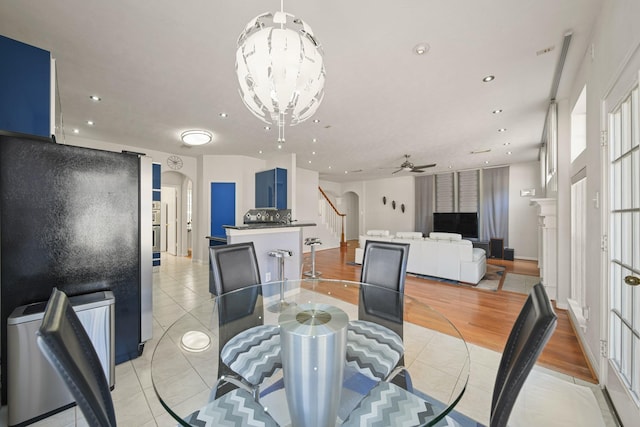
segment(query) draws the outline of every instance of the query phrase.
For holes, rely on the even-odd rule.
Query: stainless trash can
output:
[[[26,425],[72,406],[75,401],[64,383],[41,353],[36,341],[36,332],[41,324],[47,301],[17,307],[7,319],[8,368],[8,426]],[[113,388],[115,380],[115,337],[114,333],[115,311],[115,299],[112,291],[102,291],[68,298],[91,340],[99,357],[110,386]]]

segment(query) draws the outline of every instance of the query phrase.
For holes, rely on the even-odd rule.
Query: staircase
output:
[[[319,211],[320,221],[327,229],[331,236],[331,241],[326,242],[325,247],[337,247],[339,242],[339,247],[346,247],[345,232],[345,224],[346,214],[340,213],[321,187],[318,187],[320,195],[319,198]]]

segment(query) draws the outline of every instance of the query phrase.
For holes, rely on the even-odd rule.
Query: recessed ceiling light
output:
[[[318,123],[321,121],[318,119],[314,119],[313,121],[314,123]]]
[[[228,114],[224,112],[220,112],[222,113],[219,113],[219,115],[221,118],[225,118],[228,117]]]
[[[282,149],[282,144],[278,144],[277,148],[280,149]]]
[[[264,152],[261,150],[259,150],[259,154],[262,154]]]
[[[347,174],[348,174],[348,171],[345,170],[344,173]]]
[[[78,134],[80,132],[79,129],[75,128],[74,130],[73,128],[73,133]]]
[[[430,48],[429,44],[425,43],[420,43],[415,46],[414,45],[413,52],[417,55],[423,55],[428,52]]]
[[[510,145],[510,142],[506,142],[502,145],[506,146]]]
[[[484,82],[490,82],[494,80],[495,78],[495,76],[491,75],[489,75],[485,77],[481,80]]]
[[[332,169],[332,166],[328,166],[328,169]]]
[[[310,159],[308,162],[310,165],[312,163]]]
[[[269,126],[264,126],[264,129],[268,131],[269,130],[272,128]]]
[[[313,138],[312,141],[314,143],[318,142],[317,141],[317,138]]]
[[[181,139],[185,144],[194,146],[207,144],[212,141],[212,134],[205,130],[190,130],[182,133],[181,135]]]
[[[489,164],[489,160],[487,160],[486,159],[485,164]]]
[[[93,121],[89,120],[87,121],[87,125],[92,126],[95,124]]]
[[[510,151],[509,151],[505,154],[510,155],[513,153]]]
[[[313,150],[312,155],[316,155],[316,152],[314,151]]]
[[[96,102],[102,101],[101,100],[101,98],[99,96],[95,95],[91,95],[90,98],[92,100]]]
[[[451,169],[452,169],[452,165],[449,165],[448,168]]]
[[[498,128],[498,132],[504,132],[508,129],[504,128],[500,128],[499,130]]]
[[[495,109],[497,110],[493,110],[492,113],[495,114],[499,114],[503,112],[503,110],[501,109]]]

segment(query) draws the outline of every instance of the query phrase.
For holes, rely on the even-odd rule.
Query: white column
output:
[[[539,265],[541,281],[550,299],[557,300],[557,275],[557,260],[558,256],[557,251],[557,201],[553,198],[545,198],[543,199],[531,199],[531,204],[537,207],[538,213],[538,223],[541,237]]]

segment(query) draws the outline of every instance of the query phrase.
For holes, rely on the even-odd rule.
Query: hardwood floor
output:
[[[405,287],[405,293],[433,307],[445,315],[456,326],[467,341],[501,353],[513,325],[526,299],[526,295],[501,290],[504,276],[497,292],[475,289],[469,286],[459,286],[407,276]],[[558,327],[538,360],[540,365],[595,384],[597,381],[585,357],[570,320],[567,312],[556,308],[558,319]],[[322,272],[322,277],[358,281],[360,276],[360,266],[351,264],[354,259],[355,248],[359,245],[357,241],[349,241],[347,247],[316,251],[316,269]],[[490,263],[504,266],[507,272],[538,276],[537,262],[518,260],[514,261],[490,260]],[[305,254],[305,267],[310,265],[310,254]]]

